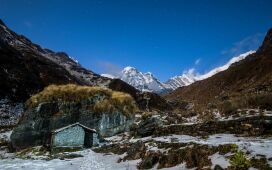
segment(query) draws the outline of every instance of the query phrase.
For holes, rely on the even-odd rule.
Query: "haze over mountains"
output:
[[[256,51],[249,51],[247,52],[242,54],[238,56],[236,56],[232,58],[225,64],[221,66],[215,68],[208,72],[204,74],[199,74],[193,69],[191,69],[185,72],[181,75],[179,76],[175,76],[171,78],[165,82],[162,82],[157,78],[150,72],[143,73],[136,68],[129,66],[125,67],[118,75],[106,74],[102,74],[102,76],[107,77],[113,79],[117,78],[122,80],[126,82],[137,89],[141,91],[145,91],[154,92],[160,94],[169,92],[174,90],[180,87],[187,86],[197,81],[206,79],[220,72],[228,69],[231,65],[244,59],[249,55],[255,52]]]

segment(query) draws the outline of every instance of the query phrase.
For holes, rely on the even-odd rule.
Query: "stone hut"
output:
[[[63,148],[70,149],[75,149],[88,148],[93,146],[97,146],[99,143],[98,135],[95,129],[92,129],[85,126],[79,123],[75,123],[52,131],[51,140],[51,148],[52,150],[59,149],[65,149]]]

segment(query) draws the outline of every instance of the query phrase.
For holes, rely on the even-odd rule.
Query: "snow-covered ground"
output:
[[[3,170],[23,170],[23,169],[27,170],[31,169],[32,170],[137,170],[137,164],[141,160],[135,160],[117,163],[118,159],[123,155],[105,154],[95,153],[90,149],[82,151],[76,153],[84,156],[84,157],[62,160],[58,159],[48,160],[50,161],[44,160],[33,160],[27,159],[29,160],[19,159],[0,159],[0,169]],[[167,168],[164,170],[175,170],[186,169],[185,164],[181,164],[171,168]],[[157,168],[152,168],[155,169]]]
[[[238,146],[239,150],[241,150],[250,154],[250,156],[259,157],[262,155],[269,159],[268,162],[272,167],[272,160],[271,162],[272,154],[272,137],[263,138],[259,137],[239,137],[232,134],[214,134],[216,135],[212,135],[207,138],[195,137],[187,135],[173,135],[157,137],[154,138],[148,137],[136,139],[130,139],[130,142],[134,142],[141,141],[146,142],[154,140],[154,141],[170,143],[176,142],[177,143],[193,143],[205,145],[215,146],[227,144],[235,144]],[[210,157],[211,161],[214,163],[221,165],[223,167],[229,165],[226,161],[225,154],[225,156],[217,154],[218,155],[214,154],[214,155]],[[150,147],[150,150],[153,150],[157,148],[151,147]],[[117,138],[115,138],[116,142]]]
[[[81,151],[74,153],[83,155],[83,157],[62,160],[58,159],[49,160],[39,159],[27,159],[27,160],[15,158],[15,159],[7,158],[9,159],[0,159],[0,170],[21,169],[26,169],[41,170],[45,169],[58,170],[76,170],[80,169],[85,170],[113,170],[117,169],[124,170],[132,170],[137,169],[137,164],[142,160],[137,160],[122,162],[118,163],[117,161],[125,155],[106,154],[96,153],[89,149]],[[190,143],[191,142],[199,144],[203,144],[213,146],[217,146],[221,144],[235,144],[240,148],[238,149],[250,153],[250,156],[256,156],[263,155],[267,158],[272,158],[272,137],[267,138],[253,137],[240,137],[230,134],[216,134],[210,136],[207,138],[196,137],[185,135],[173,135],[157,137],[153,138],[149,137],[136,139],[125,139],[125,140],[133,143],[140,140],[148,143],[153,141],[166,142]],[[219,165],[224,168],[229,166],[229,162],[226,158],[226,155],[221,155],[217,153],[210,156],[209,157],[213,165],[211,166]],[[109,142],[118,143],[124,142],[124,139],[128,136],[124,133],[122,138],[121,134],[107,139]],[[181,164],[171,168],[167,168],[172,170],[179,169],[186,169],[185,164]],[[150,150],[156,150],[156,147],[149,147]],[[272,161],[269,161],[269,164],[272,165]],[[156,165],[155,167],[152,169],[156,169]]]
[[[48,160],[33,160],[27,159],[29,160],[19,159],[6,159],[0,160],[0,169],[3,170],[25,169],[38,170],[80,170],[78,169],[85,170],[105,170],[124,169],[128,169],[130,170],[137,169],[136,166],[139,160],[126,162],[117,163],[119,156],[117,155],[106,155],[98,153],[93,152],[93,151],[90,149],[78,152],[75,153],[83,155],[85,157],[81,157],[68,160],[68,159],[65,160],[55,159],[47,161]]]
[[[210,136],[206,139],[201,138],[199,137],[195,137],[187,135],[174,135],[159,137],[153,138],[154,141],[169,142],[174,141],[182,143],[189,143],[191,142],[199,144],[204,144],[212,146],[216,146],[224,144],[235,144],[242,150],[249,151],[252,156],[263,155],[267,157],[268,158],[272,158],[272,137],[267,138],[253,137],[238,137],[232,134],[216,134]]]

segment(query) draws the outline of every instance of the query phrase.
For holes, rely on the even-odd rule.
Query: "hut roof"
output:
[[[88,131],[90,131],[94,133],[97,133],[95,129],[92,129],[79,123],[79,122],[72,124],[71,124],[67,126],[57,129],[51,132],[54,134],[64,130],[65,129],[75,126],[77,126],[77,125],[82,127],[84,129]]]

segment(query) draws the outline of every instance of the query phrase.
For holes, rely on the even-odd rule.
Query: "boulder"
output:
[[[18,125],[14,130],[11,136],[11,142],[13,147],[17,150],[23,149],[29,147],[40,145],[46,145],[50,144],[51,136],[51,132],[56,129],[78,122],[90,128],[96,129],[99,134],[103,137],[111,136],[121,132],[128,131],[133,121],[133,116],[119,112],[105,113],[96,113],[92,111],[88,108],[93,105],[93,100],[84,100],[77,103],[55,102],[49,102],[41,103],[36,107],[27,110],[24,114]]]
[[[156,117],[149,117],[151,118],[147,118],[139,123],[139,124],[136,128],[136,136],[145,137],[153,135],[156,129],[162,126],[163,124],[160,118]]]

